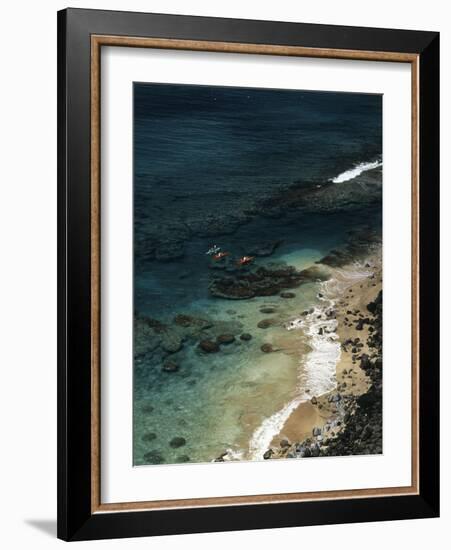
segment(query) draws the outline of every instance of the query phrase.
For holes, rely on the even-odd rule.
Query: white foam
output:
[[[263,455],[269,448],[274,437],[281,432],[283,426],[291,414],[302,402],[307,401],[313,396],[318,396],[333,390],[336,386],[336,368],[341,356],[341,346],[336,333],[337,321],[327,317],[326,312],[334,308],[336,299],[343,295],[344,291],[358,282],[371,276],[373,272],[367,261],[363,262],[355,261],[349,269],[335,269],[333,278],[319,284],[320,300],[321,305],[313,308],[308,314],[292,320],[286,326],[287,330],[302,330],[312,350],[302,358],[299,370],[297,393],[296,397],[290,401],[281,409],[271,416],[265,419],[262,423],[254,432],[249,445],[249,451],[250,459],[257,460],[262,459]]]
[[[291,414],[303,401],[308,401],[313,395],[318,396],[328,392],[336,387],[336,366],[341,356],[341,349],[336,332],[337,324],[336,320],[327,318],[325,312],[335,305],[332,299],[324,297],[320,298],[323,307],[315,307],[311,313],[293,320],[286,326],[287,330],[303,330],[312,350],[302,358],[299,370],[297,393],[296,397],[290,401],[281,409],[271,416],[265,419],[259,427],[254,432],[250,442],[249,449],[250,459],[262,459],[264,453],[269,449],[272,439],[282,430],[283,426]],[[325,293],[325,286],[323,282],[320,286],[321,291]]]
[[[325,309],[315,308],[313,313],[306,318],[300,325],[308,339],[309,344],[312,349],[302,362],[300,373],[300,388],[302,392],[302,396],[304,400],[309,399],[313,395],[318,396],[330,391],[336,387],[336,366],[340,358],[341,353],[341,349],[336,332],[337,322],[335,319],[324,319]],[[328,305],[327,309],[334,305],[334,301],[327,301]],[[321,315],[321,319],[317,318]]]
[[[226,462],[231,461],[236,461],[243,460],[244,458],[244,452],[241,450],[236,450],[231,448],[227,448],[225,452],[222,456],[222,460]],[[210,462],[216,462],[216,459],[214,459]]]
[[[371,170],[382,166],[382,161],[375,161],[373,162],[361,163],[346,171],[340,174],[331,180],[334,183],[340,183],[351,180],[363,173],[363,172]]]
[[[249,446],[249,454],[251,460],[261,460],[264,454],[269,448],[272,440],[281,430],[286,421],[292,413],[303,400],[299,395],[298,397],[292,400],[279,411],[264,420],[260,426],[254,431]]]

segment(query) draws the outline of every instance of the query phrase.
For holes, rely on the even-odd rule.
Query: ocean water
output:
[[[212,273],[206,252],[213,243],[239,257],[260,244],[276,241],[280,243],[271,256],[256,258],[258,265],[279,262],[301,269],[310,267],[333,249],[345,244],[351,232],[365,227],[381,232],[382,140],[382,97],[374,95],[135,83],[134,96],[134,311],[170,325],[177,313],[196,315],[253,335],[249,342],[236,341],[215,354],[200,353],[195,342],[184,342],[183,348],[170,356],[155,350],[135,358],[134,381],[134,464],[138,466],[154,463],[208,462],[227,451],[229,459],[258,460],[293,408],[309,395],[323,393],[335,386],[334,369],[339,356],[339,344],[334,339],[334,326],[327,326],[329,339],[318,338],[317,316],[332,304],[318,295],[324,284],[311,282],[295,289],[292,300],[274,296],[231,301],[210,296],[208,286]],[[322,192],[299,205],[290,201],[291,189]],[[258,322],[267,317],[260,308],[273,306],[276,325],[266,330],[257,327]],[[179,370],[173,373],[161,372],[162,363],[169,358],[177,362]],[[169,444],[174,437],[183,437],[187,442],[177,449]],[[265,342],[280,351],[264,354],[260,348]],[[313,307],[313,313],[301,318],[300,313]],[[277,212],[266,206],[277,200]]]

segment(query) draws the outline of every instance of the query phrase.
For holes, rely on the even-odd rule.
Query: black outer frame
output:
[[[80,540],[326,524],[437,517],[439,513],[439,128],[439,33],[430,32],[336,26],[77,9],[58,11],[58,537],[64,540]],[[420,161],[419,185],[420,271],[419,283],[420,335],[419,495],[200,508],[102,513],[91,514],[91,390],[90,173],[90,38],[92,34],[181,39],[407,53],[419,54],[420,63],[419,101],[420,105],[419,131]]]

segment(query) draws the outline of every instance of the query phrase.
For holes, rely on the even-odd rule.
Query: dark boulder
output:
[[[150,442],[156,439],[157,435],[156,434],[152,432],[148,432],[142,436],[142,440],[145,442]]]
[[[373,431],[370,425],[368,423],[363,429],[361,434],[361,438],[364,440],[366,440],[370,438],[372,434]]]
[[[280,297],[287,299],[295,298],[296,296],[296,294],[291,292],[282,292],[280,295]]]
[[[212,295],[223,298],[230,299],[247,299],[256,296],[274,296],[287,289],[294,288],[305,282],[302,272],[297,271],[294,267],[283,264],[272,264],[269,266],[252,266],[245,269],[236,269],[221,276],[215,274],[210,283],[209,288]]]
[[[365,371],[371,368],[372,366],[372,364],[368,355],[367,354],[363,354],[361,355],[360,364],[360,368],[361,368]]]
[[[311,451],[309,447],[306,447],[302,449],[300,453],[302,458],[310,458],[312,455]]]
[[[204,352],[209,353],[215,353],[219,351],[220,349],[219,345],[217,342],[210,340],[201,340],[199,343],[198,347]]]
[[[173,448],[178,448],[184,446],[186,443],[186,439],[183,437],[175,437],[170,441],[169,445]]]
[[[320,449],[319,445],[315,444],[310,449],[312,458],[313,457],[318,457],[320,454]]]
[[[274,350],[271,344],[267,343],[265,343],[259,348],[265,353],[270,353],[274,351]]]
[[[156,450],[152,450],[144,454],[144,461],[149,464],[160,464],[165,462],[164,458],[160,451]]]
[[[276,324],[276,320],[274,319],[262,319],[257,325],[257,327],[262,329],[266,329]]]
[[[211,327],[213,325],[210,321],[200,318],[185,314],[179,314],[174,317],[174,323],[179,326],[184,328],[193,327],[201,329],[206,329]]]
[[[234,342],[235,340],[235,336],[232,334],[222,334],[217,337],[217,342],[220,344],[230,344]]]
[[[164,363],[162,369],[165,372],[174,372],[178,371],[179,367],[177,363],[174,362],[169,360]]]
[[[185,463],[190,462],[190,457],[187,455],[179,455],[175,460],[176,463]]]
[[[336,403],[340,401],[341,400],[341,396],[338,392],[337,394],[334,394],[330,395],[328,401],[334,403]]]
[[[161,341],[161,347],[169,353],[174,353],[180,350],[182,347],[183,342],[181,336],[174,330],[166,330],[162,332]]]

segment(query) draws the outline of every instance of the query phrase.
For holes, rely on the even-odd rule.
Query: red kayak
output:
[[[223,258],[228,256],[231,254],[228,252],[220,252],[212,256],[213,260],[216,261],[223,259]]]
[[[254,256],[244,256],[239,259],[236,262],[238,266],[243,266],[251,263],[255,258]]]

